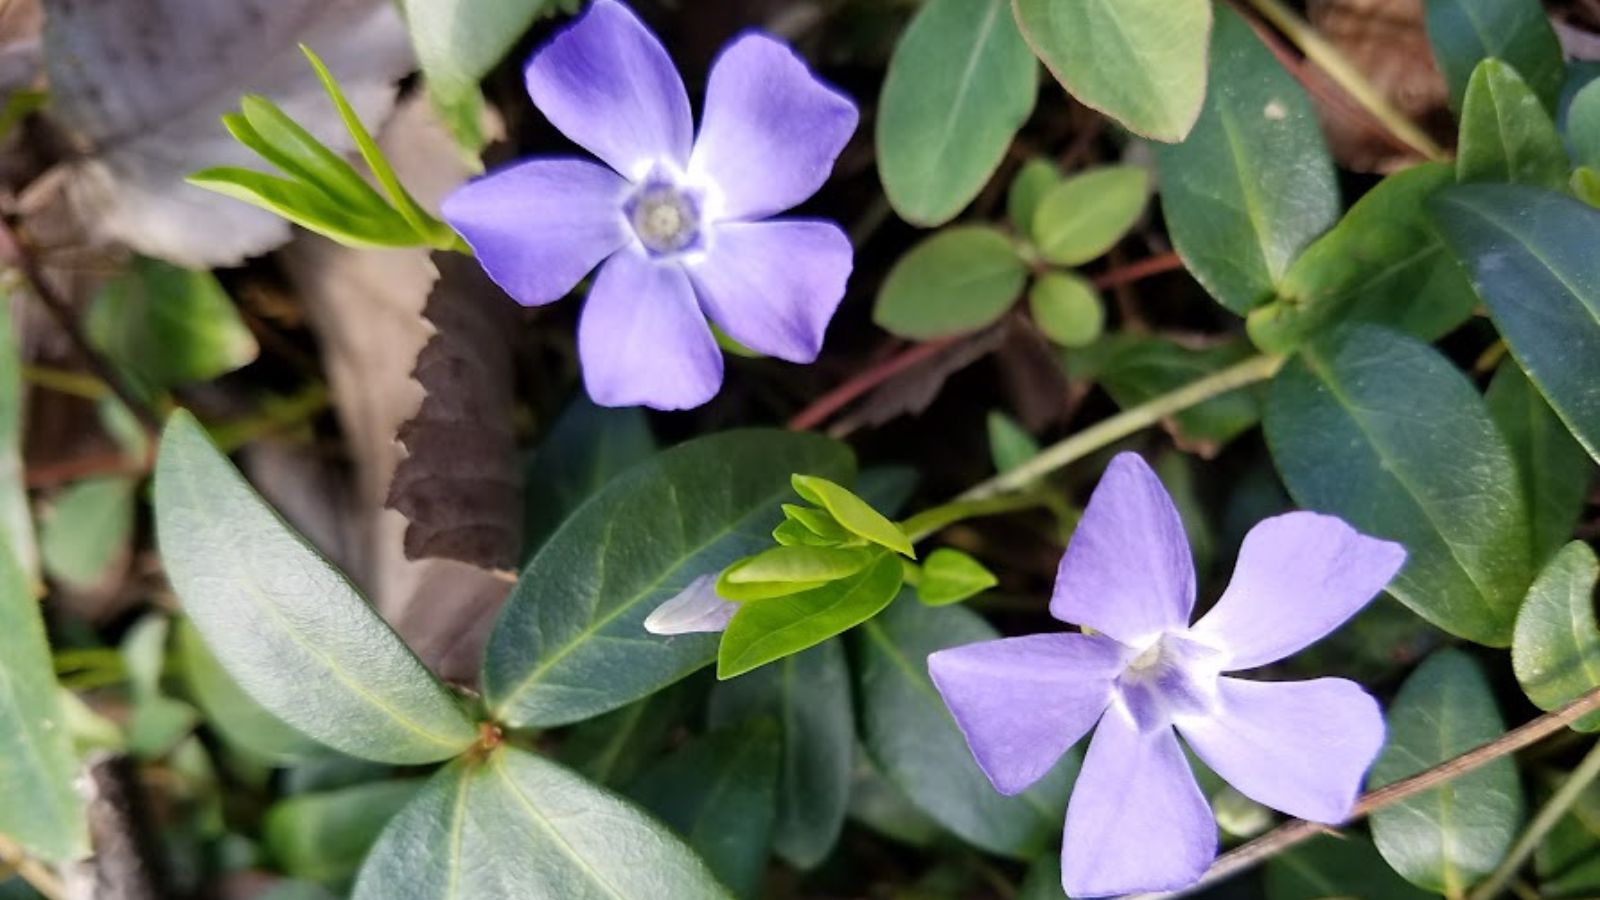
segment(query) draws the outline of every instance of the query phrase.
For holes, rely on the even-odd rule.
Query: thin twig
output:
[[[1564,729],[1573,722],[1600,709],[1600,687],[1554,711],[1543,715],[1487,743],[1425,771],[1369,792],[1360,798],[1349,821],[1354,822],[1376,811],[1438,787],[1485,764],[1512,754]],[[1195,884],[1176,892],[1141,895],[1130,900],[1175,900],[1249,869],[1285,850],[1328,830],[1326,825],[1296,820],[1280,826],[1264,835],[1221,856]]]
[[[50,868],[27,854],[20,846],[4,835],[0,835],[0,861],[11,867],[17,874],[48,900],[65,900],[66,894],[64,885],[55,873]]]
[[[1468,894],[1468,900],[1493,900],[1507,887],[1544,839],[1568,812],[1585,791],[1600,775],[1600,743],[1596,743],[1558,790],[1540,810],[1509,853],[1495,870],[1477,887]]]

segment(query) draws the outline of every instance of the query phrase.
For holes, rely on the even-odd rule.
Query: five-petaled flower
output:
[[[1062,854],[1062,885],[1072,898],[1180,888],[1197,880],[1217,854],[1216,824],[1177,739],[1179,734],[1200,759],[1247,797],[1296,817],[1333,825],[1350,816],[1364,774],[1384,744],[1384,723],[1378,704],[1356,684],[1342,679],[1260,683],[1221,675],[1277,661],[1320,639],[1357,612],[1396,575],[1406,558],[1402,546],[1362,535],[1337,518],[1301,511],[1261,521],[1245,538],[1232,581],[1214,608],[1190,627],[1196,580],[1182,522],[1158,478],[1136,454],[1117,455],[1095,492],[1060,564],[1050,614],[1087,631],[1009,638],[948,649],[929,656],[929,671],[983,770],[1000,793],[1017,794],[1039,779],[1091,728],[1096,728],[1068,806]]]
[[[562,298],[602,261],[579,322],[578,343],[586,390],[597,403],[676,409],[698,406],[717,394],[724,363],[706,315],[738,342],[770,356],[801,363],[814,361],[853,265],[850,241],[834,223],[799,219],[761,221],[792,208],[819,190],[858,122],[852,101],[818,80],[792,50],[774,38],[751,32],[727,45],[710,72],[700,131],[695,135],[687,93],[663,46],[628,8],[615,0],[595,0],[582,16],[533,55],[525,73],[532,101],[561,132],[607,165],[576,159],[536,159],[512,165],[456,190],[443,204],[443,215],[471,246],[488,274],[519,303],[538,306]]]

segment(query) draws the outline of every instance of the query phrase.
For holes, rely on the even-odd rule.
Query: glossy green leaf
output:
[[[86,591],[102,589],[127,567],[134,524],[134,503],[138,479],[123,476],[96,476],[72,483],[56,495],[40,522],[39,548],[44,570],[52,579],[71,588]]]
[[[913,559],[915,554],[910,540],[900,528],[855,494],[823,477],[798,473],[791,479],[795,491],[808,501],[827,510],[838,524],[859,537]]]
[[[565,900],[616,900],[621,897],[660,900],[715,900],[729,896],[704,863],[664,826],[631,805],[552,762],[515,748],[503,747],[484,760],[454,763],[437,773],[387,827],[363,867],[352,895],[353,900],[454,900],[458,898],[561,898]]]
[[[731,602],[743,603],[789,596],[814,590],[828,584],[827,580],[811,581],[765,581],[735,582],[719,577],[715,586],[718,597]]]
[[[1548,900],[1589,900],[1600,895],[1600,838],[1593,829],[1585,826],[1588,817],[1581,812],[1562,818],[1535,853],[1535,870],[1538,875],[1539,897]],[[1600,798],[1600,793],[1592,784],[1585,797]]]
[[[863,540],[847,530],[841,525],[825,510],[794,504],[784,504],[782,507],[786,520],[805,530],[813,540],[809,543],[822,542],[817,546],[837,546],[848,543],[861,544]]]
[[[279,869],[290,876],[342,888],[355,876],[367,854],[387,824],[415,797],[424,782],[413,779],[367,783],[324,792],[298,794],[276,802],[266,813],[262,821],[263,848]]]
[[[1038,454],[1041,448],[1037,440],[1026,429],[1005,413],[996,410],[989,413],[986,419],[986,425],[991,457],[998,472],[1007,472],[1021,465]]]
[[[873,617],[895,599],[904,577],[901,559],[879,550],[876,561],[857,574],[801,593],[744,603],[730,622],[722,637],[718,655],[718,678],[727,679],[814,646]]]
[[[812,869],[830,854],[839,837],[849,802],[855,730],[849,668],[841,641],[831,640],[716,685],[710,697],[710,722],[717,727],[769,716],[780,721],[783,744],[776,819],[773,834],[773,849],[795,868]]]
[[[1201,348],[1188,347],[1171,340],[1124,333],[1111,334],[1090,348],[1063,355],[1073,375],[1099,381],[1122,409],[1131,408],[1250,357],[1252,351],[1243,341],[1232,341]],[[1243,390],[1231,392],[1197,405],[1173,416],[1181,437],[1189,442],[1213,446],[1224,445],[1260,422],[1260,402],[1255,391]]]
[[[1457,160],[1458,179],[1462,182],[1491,182],[1525,184],[1560,190],[1565,186],[1570,166],[1563,144],[1550,114],[1514,69],[1498,59],[1485,59],[1473,72],[1461,111],[1461,128]]]
[[[776,813],[778,780],[782,750],[781,733],[775,719],[760,718],[696,739],[649,769],[626,790],[629,796],[676,831],[699,854],[719,880],[739,897],[757,897],[766,868]]]
[[[929,606],[942,606],[962,602],[998,584],[995,575],[970,555],[952,548],[940,548],[933,551],[924,563],[916,589],[919,601]]]
[[[351,755],[383,762],[418,764],[450,758],[474,743],[477,734],[460,701],[429,672],[346,579],[299,536],[257,495],[212,443],[193,416],[181,410],[172,416],[163,434],[156,468],[155,507],[159,542],[168,577],[190,619],[231,676],[261,705],[305,735]]]
[[[1398,876],[1383,859],[1371,841],[1359,835],[1346,833],[1337,835],[1320,835],[1270,857],[1267,862],[1265,873],[1266,900],[1331,900],[1335,898],[1351,898],[1355,900],[1423,900],[1431,895],[1413,886]]]
[[[38,580],[39,564],[31,510],[27,493],[23,457],[24,398],[19,347],[13,330],[10,291],[0,283],[0,548],[12,554],[14,561],[23,570],[27,583]]]
[[[1592,207],[1600,207],[1600,171],[1585,165],[1574,170],[1569,182],[1569,188],[1578,199]]]
[[[60,701],[42,617],[30,583],[8,547],[0,543],[0,784],[6,785],[6,802],[0,804],[0,834],[7,835],[32,854],[49,861],[63,861],[80,857],[90,850],[81,802],[73,786],[77,765]]]
[[[767,582],[826,582],[848,577],[859,572],[872,562],[878,554],[866,548],[780,547],[768,549],[731,565],[723,572],[722,579],[733,584]]]
[[[148,386],[159,389],[212,379],[252,362],[258,354],[257,342],[221,285],[210,272],[186,270],[154,259],[138,257],[129,271],[108,283],[93,299],[84,326],[92,343],[123,368],[139,376]]]
[[[1189,269],[1217,301],[1240,315],[1271,299],[1300,252],[1339,219],[1340,204],[1333,164],[1314,108],[1300,85],[1287,73],[1238,14],[1219,5],[1211,66],[1211,89],[1193,133],[1182,144],[1157,148],[1163,209],[1173,244]]]
[[[240,113],[224,115],[223,123],[234,137],[287,175],[320,189],[330,197],[353,208],[381,212],[388,204],[342,155],[329,149],[268,99],[255,95],[247,95],[240,100]]]
[[[580,395],[555,420],[526,468],[526,488],[524,542],[528,554],[535,552],[573,511],[620,473],[653,455],[658,448],[643,410],[637,407],[619,408],[600,407]]]
[[[176,653],[188,693],[203,712],[207,722],[236,750],[273,763],[285,763],[321,752],[321,745],[296,731],[258,704],[232,678],[206,647],[199,634],[187,619],[179,619],[175,629]]]
[[[1494,869],[1509,849],[1522,825],[1524,809],[1523,791],[1514,760],[1503,756],[1430,790],[1373,812],[1371,822],[1377,848],[1397,873],[1418,886],[1454,897]],[[1486,676],[1475,659],[1456,649],[1444,649],[1433,654],[1407,680],[1388,711],[1388,743],[1369,777],[1369,789],[1392,783],[1443,762],[1500,736],[1505,727]]]
[[[880,96],[875,137],[879,160],[878,167],[890,205],[906,220],[924,226],[936,226],[951,220],[977,196],[1003,159],[1018,129],[1032,112],[1037,94],[1037,64],[1017,29],[1007,0],[929,0],[918,9],[892,53]]]
[[[1576,164],[1592,169],[1600,168],[1600,79],[1588,83],[1574,95],[1567,109],[1565,120],[1565,142]]]
[[[408,223],[393,211],[380,215],[342,207],[315,188],[300,182],[243,168],[215,167],[196,172],[186,178],[188,183],[261,207],[309,230],[354,247],[406,247],[419,245],[420,239]]]
[[[668,640],[647,633],[642,624],[647,615],[698,577],[719,571],[733,561],[771,545],[769,534],[780,518],[779,504],[793,498],[789,475],[803,471],[848,481],[854,466],[845,447],[815,435],[746,429],[697,439],[660,454],[618,476],[580,508],[546,544],[523,573],[489,639],[482,678],[486,699],[498,718],[515,727],[543,727],[579,721],[622,706],[674,682],[710,661],[716,654],[716,635],[681,635]]]
[[[1554,111],[1566,74],[1560,45],[1539,0],[1425,0],[1426,26],[1434,57],[1449,86],[1452,108],[1461,109],[1473,71],[1483,59],[1498,58],[1519,72],[1547,108]]]
[[[1043,333],[1055,343],[1065,348],[1079,348],[1087,346],[1099,338],[1104,328],[1105,312],[1103,301],[1092,283],[1075,273],[1063,272],[1050,272],[1036,279],[1029,293],[1029,308],[1035,322]]]
[[[1530,516],[1532,560],[1539,567],[1571,538],[1583,506],[1588,487],[1594,476],[1594,464],[1512,358],[1501,363],[1484,397],[1490,414],[1509,444],[1517,468]]]
[[[1593,549],[1581,541],[1574,541],[1561,550],[1546,566],[1529,591],[1517,620],[1512,655],[1517,677],[1528,697],[1543,710],[1553,710],[1600,686],[1600,629],[1595,612],[1596,587],[1600,585],[1600,564]],[[1592,713],[1572,725],[1578,731],[1600,731],[1600,713]]]
[[[573,769],[578,774],[601,785],[616,787],[630,782],[666,746],[671,731],[683,725],[691,699],[693,681],[676,685],[606,714],[583,722],[573,728],[561,744],[557,760]]]
[[[1023,292],[1029,272],[1008,236],[989,226],[961,226],[942,230],[918,244],[898,260],[879,290],[872,318],[882,328],[901,337],[922,340],[976,331],[998,320]]]
[[[1313,242],[1289,267],[1278,288],[1279,299],[1250,311],[1247,324],[1252,341],[1268,352],[1289,353],[1304,340],[1347,320],[1391,326],[1431,341],[1453,330],[1469,319],[1479,300],[1428,216],[1426,200],[1455,181],[1454,168],[1444,163],[1423,163],[1388,176],[1363,196],[1334,228]]]
[[[991,852],[1024,859],[1057,849],[1066,799],[1078,765],[1077,751],[1070,752],[1045,779],[1019,796],[998,794],[974,761],[966,743],[927,674],[926,657],[938,649],[997,638],[998,634],[976,614],[960,606],[931,609],[904,597],[858,631],[859,663],[856,672],[861,714],[861,736],[869,754],[885,774],[914,804],[966,841]]]
[[[1266,433],[1275,463],[1291,494],[1302,507],[1339,515],[1361,531],[1401,543],[1408,551],[1407,563],[1388,590],[1417,613],[1450,633],[1492,646],[1508,646],[1517,609],[1532,578],[1529,518],[1510,451],[1472,384],[1437,351],[1409,337],[1370,325],[1343,328],[1308,346],[1279,373],[1269,390],[1265,419]]]
[[[1591,237],[1600,229],[1600,211],[1564,196],[1528,187],[1505,185],[1470,185],[1445,191],[1432,203],[1436,219],[1446,239],[1467,270],[1516,359],[1592,457],[1600,461],[1600,392],[1593,387],[1600,382],[1600,255],[1593,252]]]
[[[1163,141],[1180,141],[1191,131],[1205,95],[1207,47],[1211,29],[1211,3],[1203,0],[1014,0],[1013,9],[1025,39],[1060,83],[1079,101],[1104,113],[1137,134]]]
[[[1032,228],[1036,211],[1045,194],[1064,179],[1054,161],[1040,157],[1034,157],[1026,161],[1017,172],[1008,190],[1007,197],[1007,215],[1013,228],[1025,239],[1033,241]]]
[[[1148,201],[1150,178],[1148,171],[1138,166],[1118,165],[1096,168],[1068,177],[1048,190],[1040,200],[1034,215],[1031,232],[1039,253],[1046,261],[1065,266],[1080,265],[1102,256],[1127,234],[1143,213]]]
[[[927,849],[949,839],[946,830],[907,798],[902,790],[888,780],[863,753],[859,753],[852,783],[849,810],[849,818],[892,840],[914,847]]]

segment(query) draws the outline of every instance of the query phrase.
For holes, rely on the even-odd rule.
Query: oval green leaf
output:
[[[1009,237],[989,226],[961,226],[941,231],[918,244],[898,260],[879,290],[873,314],[875,323],[900,337],[921,340],[973,332],[994,322],[1008,310],[1024,289],[1029,272]]]
[[[1543,710],[1553,710],[1600,686],[1600,629],[1595,612],[1596,587],[1600,582],[1600,564],[1593,549],[1581,541],[1574,541],[1561,550],[1548,564],[1528,592],[1527,599],[1517,619],[1512,655],[1517,679],[1531,700]],[[1572,727],[1580,731],[1600,731],[1600,711],[1576,721]]]
[[[1566,113],[1566,143],[1576,163],[1591,170],[1600,168],[1600,81],[1592,81],[1575,93]]]
[[[1183,140],[1194,124],[1206,93],[1206,58],[1212,18],[1212,3],[1204,0],[1012,0],[1016,19],[1029,45],[1068,92],[1085,105],[1101,111],[1137,134],[1167,142]]]
[[[1365,325],[1342,328],[1308,346],[1278,374],[1269,391],[1265,417],[1266,435],[1278,469],[1295,500],[1305,508],[1338,514],[1361,531],[1400,542],[1410,554],[1405,567],[1388,590],[1415,612],[1452,634],[1493,646],[1508,646],[1516,613],[1532,575],[1528,516],[1509,448],[1488,415],[1483,400],[1467,379],[1433,348],[1396,332]]]
[[[163,389],[186,383],[210,380],[252,362],[259,352],[256,340],[217,279],[210,272],[185,270],[161,261],[139,257],[128,272],[111,281],[94,297],[84,324],[91,342],[125,369],[137,375],[150,388]]]
[[[916,589],[919,601],[929,606],[943,606],[962,602],[998,584],[995,575],[970,555],[953,548],[939,548],[931,553],[924,564]]]
[[[53,579],[73,589],[91,592],[104,589],[125,570],[129,559],[135,512],[135,496],[139,480],[128,476],[95,476],[71,483],[56,496],[40,522],[39,549],[44,571]]]
[[[1147,203],[1150,186],[1150,175],[1144,168],[1128,165],[1099,167],[1068,177],[1045,193],[1035,212],[1031,232],[1039,252],[1047,261],[1064,266],[1077,266],[1095,259],[1109,251],[1137,222]]]
[[[1464,896],[1466,889],[1493,870],[1510,848],[1524,819],[1523,791],[1514,760],[1504,756],[1457,777],[1436,788],[1373,812],[1371,822],[1377,848],[1397,873],[1418,886],[1452,897]],[[1392,783],[1443,762],[1500,736],[1505,727],[1481,665],[1460,650],[1446,649],[1434,653],[1408,678],[1388,713],[1388,745],[1369,776],[1369,789]]]
[[[456,697],[432,675],[346,579],[273,511],[217,450],[193,415],[181,410],[171,417],[162,437],[155,475],[155,511],[160,548],[169,578],[191,621],[229,674],[261,705],[305,735],[353,756],[399,764],[422,764],[452,757],[476,741],[476,730]]]
[[[890,205],[907,221],[930,227],[948,222],[975,198],[1000,164],[1017,131],[1032,111],[1037,93],[1037,65],[1017,29],[1007,0],[930,0],[919,9],[894,49],[883,84],[876,127],[878,167]]]
[[[1088,280],[1074,273],[1050,272],[1037,279],[1029,291],[1029,308],[1035,322],[1041,331],[1056,344],[1068,348],[1081,348],[1093,343],[1103,332],[1105,313],[1103,301],[1098,292]]]
[[[545,727],[579,721],[622,706],[674,682],[709,662],[716,655],[716,635],[682,635],[668,640],[647,633],[642,624],[648,614],[699,576],[719,571],[736,560],[770,546],[770,532],[781,518],[780,504],[793,498],[790,474],[803,471],[848,481],[854,467],[847,448],[819,436],[747,429],[698,439],[668,450],[618,476],[580,508],[545,545],[525,569],[488,641],[482,679],[486,698],[499,719],[515,727]],[[626,666],[617,662],[625,648]]]
[[[1424,900],[1432,895],[1416,888],[1395,874],[1368,839],[1357,834],[1344,833],[1336,835],[1320,835],[1268,858],[1265,874],[1266,900],[1331,900],[1335,898],[1399,900]]]
[[[765,582],[826,582],[854,575],[871,563],[876,553],[866,548],[833,548],[790,546],[780,546],[765,550],[732,565],[721,576],[733,584]]]
[[[1462,108],[1457,161],[1458,180],[1464,183],[1480,182],[1526,184],[1561,190],[1566,186],[1570,166],[1563,143],[1550,114],[1514,69],[1497,59],[1485,59],[1473,72]]]
[[[1473,72],[1480,62],[1493,57],[1504,61],[1520,73],[1548,109],[1554,110],[1566,77],[1562,49],[1539,0],[1425,0],[1426,27],[1435,60],[1449,85],[1452,107],[1460,111]]]
[[[1007,198],[1007,215],[1013,228],[1027,240],[1033,241],[1032,228],[1035,214],[1039,203],[1047,192],[1062,181],[1062,175],[1053,161],[1035,156],[1021,166],[1008,189]]]
[[[860,497],[839,485],[821,477],[797,474],[792,479],[793,487],[804,499],[825,509],[841,527],[861,538],[911,558],[915,556],[912,544],[905,532]]]
[[[340,888],[347,886],[385,827],[415,796],[423,782],[417,779],[371,782],[328,791],[297,794],[275,803],[262,818],[263,847],[276,866],[287,875]]]
[[[0,546],[7,547],[30,584],[38,579],[39,562],[22,456],[24,410],[21,360],[12,321],[11,298],[6,288],[0,285]]]
[[[1595,466],[1513,358],[1503,360],[1485,395],[1488,411],[1507,441],[1515,461],[1529,512],[1532,560],[1538,568],[1572,537]]]

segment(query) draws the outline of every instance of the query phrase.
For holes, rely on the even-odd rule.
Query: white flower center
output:
[[[624,209],[637,236],[646,249],[654,255],[669,255],[693,248],[699,240],[701,231],[701,203],[697,194],[659,176],[653,176],[644,182],[626,203]]]
[[[1207,712],[1214,701],[1216,673],[1215,665],[1216,651],[1179,634],[1164,634],[1132,658],[1116,681],[1122,702],[1142,730],[1165,726],[1175,716]]]

